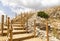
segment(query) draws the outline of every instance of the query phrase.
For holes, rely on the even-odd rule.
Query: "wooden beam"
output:
[[[9,36],[9,32],[10,22],[10,17],[8,17],[7,22],[7,28],[8,26],[7,31],[7,36]]]
[[[48,27],[48,21],[46,19],[46,29],[47,41],[49,41],[49,37],[48,32],[49,32]]]
[[[36,20],[34,20],[34,39],[36,36]]]
[[[11,28],[10,31],[10,37],[9,41],[13,41],[12,36],[13,34]]]
[[[20,20],[21,23],[21,27],[22,25],[22,12],[21,15],[21,22]]]
[[[26,31],[28,34],[28,12],[27,14],[27,17],[26,18],[27,21],[26,24],[27,22],[26,26],[27,24]]]
[[[12,34],[13,29],[12,26],[12,22],[11,20],[10,30],[9,28],[10,37],[9,41],[13,41],[13,37],[12,39],[13,36],[13,32]]]
[[[6,26],[7,24],[7,14],[6,16]]]
[[[3,37],[3,33],[4,23],[4,15],[2,15],[2,19],[1,22],[2,20],[1,27],[1,34]]]
[[[22,20],[23,24],[23,29],[25,26],[25,11],[24,14],[22,15],[24,15]]]

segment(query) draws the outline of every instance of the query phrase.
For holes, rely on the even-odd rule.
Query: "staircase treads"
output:
[[[13,40],[23,40],[27,39],[32,38],[34,37],[33,33],[26,33],[24,34],[19,34],[13,35]]]
[[[8,30],[6,28],[8,27],[6,26],[4,26],[3,30]],[[1,32],[1,27],[0,30]]]
[[[12,23],[14,24],[21,24],[21,22],[17,22],[19,21]]]
[[[34,38],[23,40],[24,41],[42,41],[42,39],[38,37],[37,37],[35,38]]]
[[[27,31],[25,30],[14,30],[12,31],[16,33],[14,34],[19,33],[25,33]]]
[[[3,28],[3,30],[7,30],[7,28]],[[1,28],[0,30],[1,32]]]
[[[13,26],[13,29],[16,30],[24,30],[26,28],[21,27],[17,27]],[[3,30],[7,30],[7,27],[4,27]]]
[[[23,24],[13,24],[13,26],[19,27],[23,26]]]
[[[0,36],[0,41],[6,41],[7,40],[7,36]]]
[[[13,30],[13,34],[21,34],[26,33],[26,30]],[[5,30],[3,32],[5,36],[7,34],[7,30]],[[0,32],[1,34],[1,30]]]
[[[26,27],[22,28],[24,27],[13,27],[14,30],[24,30],[25,28]]]

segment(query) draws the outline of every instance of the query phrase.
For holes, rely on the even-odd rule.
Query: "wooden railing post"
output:
[[[10,29],[10,37],[9,41],[13,41],[12,36],[12,29]]]
[[[21,12],[21,25],[24,29],[24,24],[23,15]]]
[[[36,36],[36,20],[34,20],[34,39]]]
[[[22,23],[24,29],[25,25],[25,15],[24,17],[25,12],[23,15],[23,20],[22,18],[23,25]]]
[[[10,22],[10,17],[8,17],[7,22],[7,28],[8,26],[7,31],[7,38],[9,36],[9,32]]]
[[[27,22],[26,26],[27,24],[26,31],[28,34],[28,12],[27,15],[27,19],[26,17]]]
[[[7,33],[8,41],[13,41],[12,38],[12,33],[13,35],[12,30],[13,30],[12,27],[12,21],[10,21],[10,17],[8,17],[8,26]]]
[[[7,14],[6,16],[6,26],[7,24]]]
[[[12,39],[13,35],[12,30],[13,32],[12,24],[12,20],[11,22],[9,32],[10,33],[10,37],[9,41],[13,41],[13,37]]]
[[[48,31],[49,33],[48,28],[48,21],[46,21],[46,29],[47,41],[49,41],[49,38]]]
[[[22,27],[22,12],[21,15],[21,24],[20,24]]]
[[[3,37],[3,33],[4,23],[4,15],[2,15],[2,19],[1,28],[1,34]]]

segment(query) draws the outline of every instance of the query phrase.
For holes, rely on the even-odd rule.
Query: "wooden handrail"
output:
[[[1,22],[2,20],[1,27],[1,34],[3,37],[3,33],[4,23],[4,15],[2,15],[2,19]]]

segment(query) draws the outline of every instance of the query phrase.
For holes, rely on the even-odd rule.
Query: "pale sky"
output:
[[[50,7],[48,6],[60,5],[60,0],[1,0],[2,4],[5,5],[12,7],[15,7],[13,8],[18,7],[31,8],[38,9],[44,7],[48,7],[46,6]]]
[[[57,6],[58,5],[59,7],[60,3],[60,0],[0,0],[0,12],[1,10],[0,15],[2,15],[2,13],[6,14],[12,18],[12,16],[13,18],[15,14],[18,13],[25,11],[35,10],[33,9],[39,10],[43,8],[49,8],[47,7]]]

